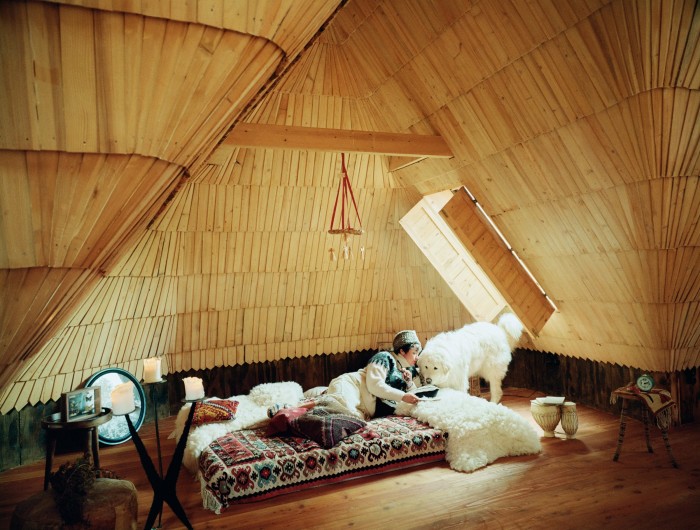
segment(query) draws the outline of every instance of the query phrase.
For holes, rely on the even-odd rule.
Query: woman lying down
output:
[[[266,426],[269,434],[278,433],[287,429],[291,421],[313,411],[308,420],[331,414],[347,415],[362,421],[391,414],[400,403],[412,407],[423,398],[435,396],[438,390],[434,387],[419,387],[420,379],[415,365],[422,347],[414,330],[405,330],[396,334],[393,341],[394,352],[381,351],[374,355],[365,367],[355,372],[342,374],[331,381],[322,395],[306,400],[300,386],[295,382],[265,383],[253,388],[248,396],[234,396],[227,399],[240,404],[233,420],[199,425],[190,432],[183,462],[190,471],[196,472],[198,458],[204,448],[212,441],[222,435],[236,430]],[[177,439],[181,434],[189,408],[188,404],[179,411],[174,432],[170,436]]]
[[[330,382],[325,395],[333,396],[349,413],[365,420],[393,414],[398,402],[415,405],[423,398],[436,396],[438,390],[434,387],[420,387],[421,382],[416,366],[421,350],[421,344],[415,331],[405,330],[397,333],[393,340],[394,352],[380,351],[370,359],[366,367],[354,372],[343,374]]]
[[[411,406],[418,404],[425,397],[432,397],[438,392],[437,388],[418,388],[416,381],[420,381],[415,366],[422,347],[414,330],[398,332],[393,341],[394,352],[380,351],[370,359],[367,366],[356,372],[343,374],[331,381],[324,393],[312,399],[303,401],[295,405],[276,404],[268,409],[269,424],[267,430],[268,435],[276,434],[289,431],[312,439],[324,447],[330,448],[341,439],[365,425],[365,420],[393,414],[399,402]]]

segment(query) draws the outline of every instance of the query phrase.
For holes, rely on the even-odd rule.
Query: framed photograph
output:
[[[99,415],[101,411],[101,390],[99,386],[89,386],[85,388],[62,394],[61,405],[61,415],[62,421],[66,422],[77,421],[91,418]]]

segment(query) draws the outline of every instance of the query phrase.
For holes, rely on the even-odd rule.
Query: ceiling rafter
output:
[[[253,147],[276,148],[368,153],[412,157],[449,158],[453,156],[451,151],[444,139],[440,136],[399,133],[377,132],[322,128],[245,123],[238,125],[226,138],[219,147]]]

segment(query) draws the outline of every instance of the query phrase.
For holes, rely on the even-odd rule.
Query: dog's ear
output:
[[[426,355],[426,353],[424,350],[419,356],[416,363],[419,368],[421,368],[425,366],[429,360],[429,355]]]
[[[435,363],[435,360],[431,353],[422,352],[417,361],[417,365],[421,371],[426,371],[432,369]]]
[[[446,372],[448,367],[450,363],[448,357],[444,353],[440,352],[435,352],[433,360],[434,365],[437,366],[440,371]]]

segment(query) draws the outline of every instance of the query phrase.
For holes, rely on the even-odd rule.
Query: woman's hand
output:
[[[413,404],[413,405],[417,404],[420,400],[416,395],[408,393],[405,393],[402,398],[401,401],[405,402],[409,404]]]

